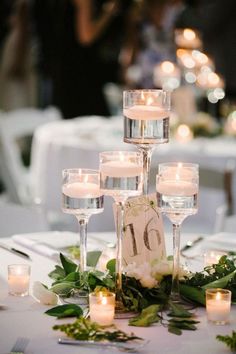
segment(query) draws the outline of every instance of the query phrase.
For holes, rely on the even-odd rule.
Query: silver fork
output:
[[[24,337],[18,337],[14,345],[11,350],[10,354],[24,354],[25,349],[29,342],[29,339]]]

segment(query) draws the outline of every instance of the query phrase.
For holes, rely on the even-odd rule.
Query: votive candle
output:
[[[223,289],[217,288],[215,289],[207,289],[206,292],[206,308],[208,321],[215,323],[213,324],[221,325],[225,324],[229,322],[230,311],[231,305],[231,291],[226,289]]]
[[[8,280],[9,294],[16,296],[27,296],[29,293],[30,272],[30,265],[24,264],[13,264],[8,266]]]
[[[115,294],[111,292],[106,292],[101,291],[97,292],[94,292],[89,294],[89,307],[90,317],[91,321],[98,323],[100,325],[104,326],[108,326],[112,324],[114,320],[115,304]]]

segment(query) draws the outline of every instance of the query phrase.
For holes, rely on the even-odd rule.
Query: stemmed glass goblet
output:
[[[167,143],[169,140],[169,122],[170,100],[170,92],[157,89],[140,89],[138,90],[128,90],[124,91],[123,96],[124,133],[124,142],[136,145],[143,155],[143,172],[144,176],[143,191],[144,196],[148,194],[150,166],[152,154],[154,149],[158,144]]]
[[[63,177],[62,188],[62,209],[64,213],[75,215],[79,223],[80,235],[80,258],[79,267],[81,275],[86,271],[87,261],[87,226],[91,215],[98,214],[103,212],[103,205],[104,197],[100,189],[100,173],[96,170],[74,168],[76,169],[64,169],[62,172]]]
[[[161,163],[158,167],[158,173],[156,182],[157,200],[157,204],[162,213],[166,215],[173,224],[173,263],[172,284],[170,298],[175,303],[184,303],[180,297],[179,286],[180,251],[180,231],[181,225],[185,218],[189,216],[197,213],[198,206],[197,202],[198,198],[199,181],[198,164],[170,162],[172,163]]]
[[[116,316],[121,317],[129,317],[124,308],[122,300],[122,262],[123,258],[122,253],[122,243],[124,231],[124,209],[126,200],[130,197],[138,196],[142,194],[143,174],[142,156],[139,152],[121,151],[112,151],[110,152],[104,152],[100,153],[100,186],[102,191],[105,195],[113,197],[117,206],[117,213],[116,228],[117,232],[116,277],[116,309],[115,307]]]

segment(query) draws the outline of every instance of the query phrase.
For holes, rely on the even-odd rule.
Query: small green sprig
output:
[[[216,338],[217,339],[222,342],[226,344],[231,350],[233,352],[235,352],[236,350],[236,332],[234,331],[232,331],[232,335],[224,335],[226,336],[221,335],[217,335]]]
[[[59,330],[63,332],[68,336],[72,338],[77,340],[96,341],[106,341],[125,342],[133,340],[141,340],[142,338],[135,336],[133,333],[129,334],[115,328],[115,326],[110,326],[111,330],[107,330],[107,326],[101,326],[96,323],[82,317],[76,320],[75,322],[66,324],[52,326],[54,330]]]

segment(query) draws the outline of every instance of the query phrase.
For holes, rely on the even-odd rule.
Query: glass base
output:
[[[63,298],[63,302],[67,303],[68,304],[76,304],[82,306],[88,306],[89,296],[88,298],[88,293],[85,291],[78,291],[72,296],[67,298]]]
[[[191,310],[197,307],[195,303],[192,302],[188,299],[187,299],[180,295],[175,293],[176,294],[171,294],[170,297],[171,302],[174,304],[182,306],[183,308],[187,310]]]
[[[123,301],[116,301],[115,306],[115,319],[127,319],[132,318],[138,315],[138,313],[133,311],[128,311],[124,306],[122,302]]]

